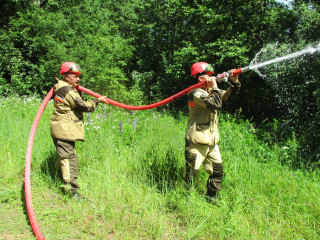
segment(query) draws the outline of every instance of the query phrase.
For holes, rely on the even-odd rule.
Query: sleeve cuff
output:
[[[241,82],[239,81],[235,83],[232,83],[234,87],[240,87],[241,86]]]

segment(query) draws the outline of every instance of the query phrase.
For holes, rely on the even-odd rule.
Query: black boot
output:
[[[72,199],[79,201],[87,201],[87,198],[86,198],[81,194],[77,192],[75,192],[74,194],[73,192]]]
[[[217,193],[217,192],[210,189],[208,189],[206,193],[206,196],[212,198],[216,198],[217,196],[216,197]]]
[[[214,204],[215,205],[219,205],[219,201],[218,198],[217,193],[216,191],[212,191],[208,190],[205,196],[206,199],[208,203]]]

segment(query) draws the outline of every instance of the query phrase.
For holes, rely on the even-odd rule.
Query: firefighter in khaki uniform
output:
[[[77,183],[78,171],[78,161],[75,148],[75,141],[84,141],[84,131],[83,112],[93,112],[99,102],[108,104],[104,96],[98,99],[96,98],[91,101],[84,101],[81,95],[82,94],[75,89],[79,82],[80,68],[76,63],[70,62],[66,62],[61,65],[60,74],[64,75],[64,79],[57,82],[54,87],[54,111],[50,120],[51,128],[51,134],[59,156],[59,162],[61,169],[62,177],[65,184],[64,191],[73,195],[78,199],[84,198],[76,191],[80,188]]]
[[[216,81],[216,77],[212,76],[213,72],[213,67],[207,63],[203,62],[199,62],[192,65],[191,70],[191,77],[194,77],[198,82],[205,81],[207,82],[207,87],[192,90],[188,95],[189,116],[185,138],[186,143],[185,150],[185,158],[186,162],[185,169],[185,179],[189,184],[195,178],[201,165],[203,164],[204,168],[209,175],[207,182],[207,189],[206,198],[210,201],[214,201],[217,192],[219,191],[223,176],[223,165],[218,145],[219,140],[218,119],[218,112],[221,108],[223,102],[233,100],[239,93],[241,84],[240,83],[237,76],[232,75],[235,69],[228,71],[230,75],[230,79],[234,87],[230,87],[225,91],[218,89]]]

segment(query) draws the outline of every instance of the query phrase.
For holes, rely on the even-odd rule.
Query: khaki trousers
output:
[[[185,178],[188,182],[192,181],[197,175],[202,164],[205,170],[209,175],[207,183],[207,190],[212,192],[213,191],[219,191],[221,187],[221,184],[223,176],[223,165],[221,156],[220,151],[218,145],[211,146],[189,143],[185,149],[185,158],[186,162],[185,169]]]
[[[75,142],[73,141],[60,140],[60,139],[53,138],[54,143],[58,153],[59,158],[58,161],[61,169],[62,177],[63,180],[65,184],[64,188],[65,192],[74,193],[79,189],[79,187],[77,183],[78,173],[78,159],[76,153],[75,146]]]

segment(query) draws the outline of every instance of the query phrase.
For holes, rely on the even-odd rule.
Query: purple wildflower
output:
[[[133,130],[137,129],[136,128],[138,118],[135,118],[133,125]]]
[[[127,124],[129,124],[129,113],[127,113]]]
[[[103,104],[103,115],[105,119],[106,117],[106,106],[107,105]]]
[[[87,112],[87,117],[89,125],[91,122],[90,114],[91,113]]]
[[[120,129],[121,135],[123,132],[123,123],[124,122],[120,121]]]

